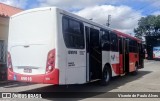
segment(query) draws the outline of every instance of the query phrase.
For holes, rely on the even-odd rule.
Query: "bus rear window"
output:
[[[84,31],[83,24],[81,22],[65,17],[63,17],[62,21],[63,33],[64,41],[67,48],[80,49],[84,49],[84,33],[83,29]]]

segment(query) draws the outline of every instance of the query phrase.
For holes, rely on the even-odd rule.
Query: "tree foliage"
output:
[[[160,35],[160,15],[156,16],[154,15],[150,15],[146,17],[142,17],[139,21],[138,23],[138,27],[134,29],[135,34],[135,38],[136,36],[137,38],[142,39],[142,36],[156,36]]]

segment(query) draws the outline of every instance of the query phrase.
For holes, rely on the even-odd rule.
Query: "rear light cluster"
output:
[[[53,71],[53,70],[55,67],[55,49],[54,49],[50,51],[49,51],[47,59],[46,69],[46,73],[48,73],[52,71]]]
[[[9,52],[8,51],[7,58],[7,66],[11,72],[12,71],[13,71],[12,63],[11,58],[11,56]]]

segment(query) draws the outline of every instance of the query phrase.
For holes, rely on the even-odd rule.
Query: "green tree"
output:
[[[156,16],[152,15],[150,15],[146,17],[143,17],[140,19],[138,23],[138,27],[134,29],[135,34],[135,38],[136,37],[140,39],[142,39],[142,36],[155,36],[160,35],[160,15]]]

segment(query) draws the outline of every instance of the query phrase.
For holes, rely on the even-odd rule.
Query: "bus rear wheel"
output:
[[[135,67],[135,71],[131,72],[132,75],[137,75],[138,73],[138,64],[136,63]]]
[[[103,71],[102,76],[101,85],[104,85],[102,86],[108,85],[111,79],[111,71],[109,67],[110,66],[106,66]]]

